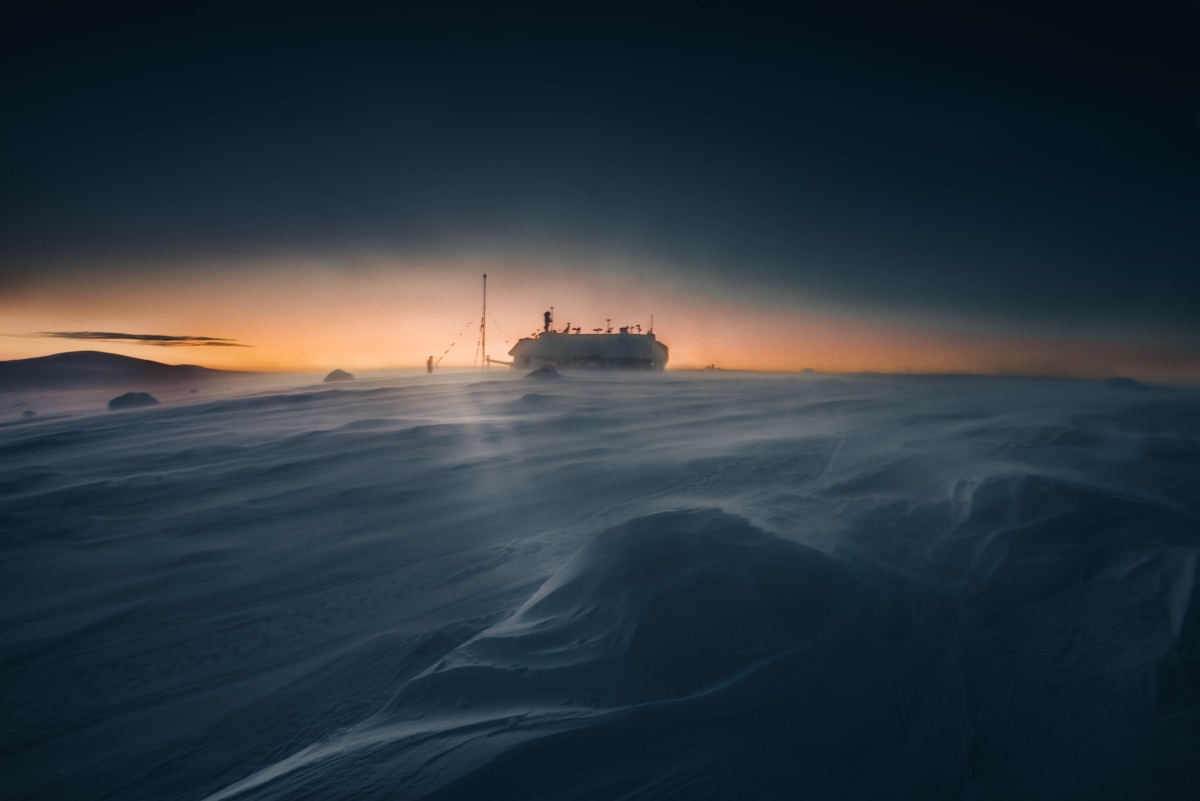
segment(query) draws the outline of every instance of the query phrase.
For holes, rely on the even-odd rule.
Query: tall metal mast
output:
[[[490,366],[488,360],[486,349],[486,283],[487,275],[483,273],[483,297],[481,323],[480,329],[481,333],[483,367],[486,371]]]

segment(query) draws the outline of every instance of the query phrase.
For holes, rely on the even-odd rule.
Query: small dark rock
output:
[[[524,378],[539,378],[543,379],[548,378],[560,378],[561,375],[553,365],[545,365],[527,374]]]
[[[352,374],[340,369],[335,369],[324,378],[324,383],[355,380],[355,376]]]
[[[189,394],[196,394],[198,390],[194,388],[193,388],[189,390]]]
[[[158,405],[159,401],[148,393],[140,392],[128,392],[109,401],[108,406],[109,410],[117,410],[137,408]]]
[[[29,418],[36,416],[37,412],[34,410],[26,410],[22,413],[24,417]]]

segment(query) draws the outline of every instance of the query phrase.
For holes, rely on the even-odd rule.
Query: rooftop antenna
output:
[[[606,318],[607,328],[606,334],[607,333],[611,334],[612,330],[611,323],[611,318]]]
[[[483,274],[483,291],[482,312],[480,328],[481,334],[481,346],[483,361],[483,370],[489,369],[489,364],[486,349],[486,284],[487,274]]]
[[[651,318],[650,325],[648,333],[653,333],[654,317],[652,313]]]

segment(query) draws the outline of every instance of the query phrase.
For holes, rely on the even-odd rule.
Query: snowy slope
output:
[[[175,399],[151,409],[105,414],[46,398],[64,416],[0,427],[0,683],[4,696],[0,770],[10,798],[856,798],[1192,798],[1200,777],[1200,391],[1011,379],[701,374],[566,376],[552,384],[501,373],[424,376]]]

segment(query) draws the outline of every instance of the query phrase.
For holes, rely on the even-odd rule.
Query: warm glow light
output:
[[[379,261],[336,269],[326,264],[294,263],[208,265],[160,280],[146,273],[116,271],[101,278],[33,283],[0,299],[0,333],[11,335],[45,331],[110,331],[228,338],[253,347],[158,347],[136,344],[0,336],[0,359],[24,358],[71,350],[100,350],[162,361],[243,370],[310,370],[421,367],[430,354],[437,358],[455,341],[442,366],[470,366],[474,360],[479,316],[480,273],[489,272],[489,356],[502,359],[517,339],[540,328],[542,311],[554,306],[557,328],[570,324],[589,331],[606,323],[647,325],[654,314],[656,335],[670,347],[670,369],[700,368],[711,363],[725,369],[790,371],[956,373],[1100,377],[1120,374],[1149,379],[1191,381],[1200,379],[1200,365],[1194,356],[1140,346],[990,337],[937,329],[892,325],[801,309],[767,308],[701,288],[685,291],[664,279],[622,277],[610,271],[464,262],[441,265],[388,263]]]

